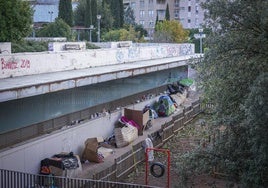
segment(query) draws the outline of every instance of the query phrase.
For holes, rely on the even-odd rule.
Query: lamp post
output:
[[[98,25],[98,42],[100,42],[100,25],[101,15],[97,15]]]
[[[48,12],[50,15],[50,22],[52,22],[52,19],[53,11],[48,11]]]
[[[150,42],[153,41],[154,27],[153,21],[150,21],[149,26],[149,30],[148,28],[149,34],[149,40]]]
[[[89,41],[92,42],[92,31],[94,28],[94,26],[92,25],[90,25],[89,30],[90,34],[89,32]]]
[[[31,25],[32,31],[32,36],[34,39],[35,35],[35,28],[34,24]]]
[[[203,32],[203,28],[199,28],[200,42],[200,53],[202,53],[202,44]]]

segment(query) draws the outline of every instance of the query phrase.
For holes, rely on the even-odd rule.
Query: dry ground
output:
[[[164,144],[163,148],[169,149],[171,153],[170,178],[170,187],[175,188],[187,187],[196,188],[214,188],[237,187],[235,183],[230,182],[223,178],[216,178],[208,174],[197,175],[193,175],[187,180],[186,185],[181,182],[180,174],[176,171],[177,167],[176,163],[178,160],[179,156],[186,152],[189,152],[197,146],[205,142],[208,138],[209,133],[207,127],[204,123],[205,121],[204,116],[199,116],[176,135],[166,143]],[[139,184],[145,184],[145,163],[141,163],[143,164],[138,165],[135,172],[131,173],[124,181],[125,182]],[[152,186],[161,187],[167,187],[167,169],[166,167],[164,176],[160,178],[155,178],[149,173],[148,181],[148,185]],[[161,154],[157,152],[153,155],[155,156],[155,160],[167,165],[166,159],[166,155]]]

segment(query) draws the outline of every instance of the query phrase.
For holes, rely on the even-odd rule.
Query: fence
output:
[[[103,180],[118,181],[122,179],[135,169],[138,164],[145,160],[145,155],[144,150],[142,147],[143,140],[135,145],[133,145],[131,150],[128,151],[119,157],[115,159],[114,165],[94,175],[93,179]],[[185,126],[197,115],[201,112],[200,99],[194,101],[191,105],[183,110],[183,112],[174,115],[170,121],[164,123],[161,127],[161,129],[154,132],[149,135],[152,139],[154,147],[160,147],[166,142],[170,139],[176,134]]]
[[[112,187],[133,188],[141,188],[146,187],[150,188],[150,186],[120,183],[116,182],[122,179],[135,169],[138,164],[145,160],[145,155],[144,150],[142,147],[143,140],[135,145],[133,145],[131,150],[128,151],[119,157],[115,159],[114,164],[107,168],[93,175],[93,180],[61,177],[49,176],[36,175],[25,173],[6,170],[0,169],[0,187],[11,188],[39,188],[37,187],[49,188],[53,187],[70,188],[74,187],[81,188],[97,187],[100,188]],[[174,115],[170,121],[166,122],[162,125],[160,130],[153,132],[150,136],[152,139],[154,147],[160,147],[164,143],[174,136],[181,129],[197,115],[201,112],[200,101],[201,100],[197,100],[189,106],[183,110],[183,112]]]
[[[13,171],[0,169],[0,187],[3,188],[58,188],[107,188],[111,187],[122,188],[152,188],[152,186],[141,185],[126,183],[114,182],[94,180],[84,179],[72,178],[58,177],[54,176],[50,176],[31,174]]]

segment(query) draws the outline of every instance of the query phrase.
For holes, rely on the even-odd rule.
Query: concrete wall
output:
[[[121,63],[138,61],[179,56],[188,55],[194,54],[194,44],[163,44],[163,45],[140,47],[135,46],[127,48],[105,49],[75,51],[53,52],[31,53],[2,54],[0,54],[1,68],[0,75],[0,79],[4,78],[22,76],[29,75],[47,73],[52,72],[82,69],[99,66],[119,64]]]
[[[32,173],[39,173],[40,162],[42,159],[53,156],[55,154],[62,152],[68,152],[72,151],[76,154],[81,155],[84,148],[84,141],[88,138],[101,136],[105,138],[113,134],[114,125],[122,115],[123,109],[120,110],[105,116],[86,122],[86,123],[64,129],[59,130],[56,132],[34,139],[28,141],[20,145],[5,149],[4,151],[0,151],[0,169],[5,169],[18,171]],[[149,100],[129,106],[126,108],[138,110],[142,110],[146,104],[151,104],[158,99],[154,98]]]
[[[0,42],[0,56],[5,54],[8,55],[6,54],[11,54],[11,42]]]

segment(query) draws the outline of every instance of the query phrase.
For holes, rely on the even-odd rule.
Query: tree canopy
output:
[[[267,100],[268,42],[268,2],[265,0],[213,0],[204,4],[204,8],[208,10],[206,17],[206,26],[213,31],[206,39],[208,50],[205,54],[203,59],[197,66],[199,74],[200,85],[204,92],[205,101],[213,102],[214,108],[213,118],[215,125],[224,125],[226,128],[222,137],[219,137],[211,151],[207,153],[210,157],[213,156],[213,161],[220,165],[226,167],[222,171],[242,182],[245,187],[257,187],[264,186],[265,180],[268,176],[267,172],[268,166],[267,162],[268,150],[267,138],[263,133],[267,133]]]
[[[26,37],[30,34],[32,30],[31,25],[32,27],[32,21],[33,11],[27,1],[15,0],[9,1],[11,0],[0,0],[0,41],[3,42],[18,41]]]
[[[58,17],[62,19],[64,21],[70,26],[73,26],[74,19],[72,7],[72,1],[70,0],[60,0],[59,3],[59,13]]]
[[[134,11],[129,5],[125,10],[124,15],[124,23],[130,25],[134,25],[132,26],[136,25]]]
[[[113,17],[115,21],[113,23],[113,27],[116,28],[122,28],[124,24],[124,13],[123,0],[112,0],[114,1],[108,0],[104,0],[104,2],[108,4],[110,7]]]
[[[166,20],[170,20],[169,6],[168,4],[166,5],[165,18]]]
[[[189,32],[187,30],[183,29],[182,25],[178,22],[174,20],[168,21],[169,20],[164,20],[162,21],[157,23],[155,28],[154,41],[157,42],[168,42],[172,43],[176,42],[177,43],[181,43],[187,41]]]
[[[62,19],[58,18],[55,20],[56,21],[43,26],[39,31],[38,29],[37,36],[40,37],[65,37],[69,40],[73,39],[72,38],[72,34],[71,27],[65,22]]]

